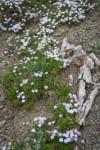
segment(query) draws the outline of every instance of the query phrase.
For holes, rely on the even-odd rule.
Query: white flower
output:
[[[76,112],[77,114],[78,110],[77,109],[73,109],[75,113]]]
[[[11,142],[9,142],[8,144],[10,147],[11,143]]]
[[[36,139],[34,139],[34,143],[36,143]]]
[[[59,118],[62,118],[62,114],[61,115],[60,113]]]
[[[23,98],[22,103],[25,103],[25,99],[24,100]]]
[[[13,70],[13,73],[17,72],[15,71],[17,70]]]
[[[20,86],[23,86],[23,84],[20,84]]]
[[[65,135],[66,138],[68,138],[70,134],[68,131]]]
[[[48,86],[44,86],[44,89],[48,89]]]
[[[45,72],[45,74],[48,74],[48,72]]]
[[[58,135],[60,138],[63,134],[62,133],[58,133]]]
[[[14,69],[17,69],[19,67],[15,66]]]
[[[33,90],[37,93],[38,91],[38,89]]]
[[[71,140],[72,139],[68,138],[64,140],[64,143],[67,143],[71,141]]]
[[[83,140],[81,140],[81,143],[84,144],[86,142]]]
[[[34,128],[30,131],[32,132],[36,132],[35,128]]]
[[[63,142],[63,138],[61,138],[60,137],[59,142]]]
[[[34,76],[37,77],[39,76],[39,73],[34,72]]]
[[[70,93],[68,94],[70,98],[74,98],[73,97],[72,93]]]
[[[75,136],[73,137],[78,138],[78,135],[76,134],[73,135]]]
[[[25,96],[23,94],[22,99],[25,99]]]
[[[20,91],[16,90],[16,94],[17,93]]]
[[[34,57],[34,59],[38,59],[38,57]]]
[[[34,89],[36,90],[32,90],[32,93],[37,93],[38,91],[38,89]]]
[[[4,54],[8,54],[8,51],[4,51]]]
[[[68,140],[66,139],[65,138],[64,143],[68,143]]]
[[[34,120],[35,121],[37,121],[39,119],[35,117]]]
[[[54,122],[56,121],[52,121],[52,124],[56,123]]]
[[[73,97],[76,102],[78,102],[77,96],[74,94],[73,93]]]
[[[72,98],[70,101],[71,103],[74,102]]]
[[[19,100],[20,96],[20,95],[18,95],[17,97]]]
[[[32,90],[32,93],[36,92],[34,91],[36,90]]]
[[[39,124],[38,123],[38,127],[41,127],[43,125]]]
[[[53,135],[49,138],[54,139],[54,136]]]
[[[68,109],[70,110],[66,110],[71,114],[75,113],[74,112],[74,110],[72,109]]]
[[[58,107],[55,105],[54,108],[55,109]]]
[[[74,141],[77,141],[79,139],[75,137],[74,136]]]
[[[35,82],[31,82],[31,85],[35,84],[33,83]]]
[[[71,82],[70,84],[69,82],[69,86],[72,86]]]
[[[56,130],[54,130],[53,133],[56,134],[59,132]]]
[[[49,122],[48,121],[48,125],[51,125],[53,123]]]

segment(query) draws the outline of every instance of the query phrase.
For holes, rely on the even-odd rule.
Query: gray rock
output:
[[[94,111],[98,111],[99,109],[99,107],[96,103],[94,106]]]
[[[3,108],[3,104],[2,106],[1,104],[0,109]]]
[[[2,120],[4,121],[0,121],[0,127],[2,127],[6,122],[6,120]]]
[[[96,112],[97,119],[100,119],[100,110]]]

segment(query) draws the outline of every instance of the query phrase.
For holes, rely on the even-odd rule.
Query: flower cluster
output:
[[[67,131],[64,133],[58,132],[57,130],[53,130],[51,134],[51,137],[50,137],[52,141],[56,136],[57,138],[58,136],[59,142],[63,143],[62,142],[64,143],[68,143],[73,141],[77,141],[79,136],[82,134],[76,129],[74,129],[72,130]]]
[[[46,119],[47,118],[39,116],[38,119],[37,124],[38,122],[38,127],[40,127],[45,123]]]
[[[28,79],[23,79],[21,83],[20,82],[20,86],[22,86],[28,83]]]
[[[70,104],[66,105],[68,104],[62,104],[64,105],[66,109],[70,114],[77,113],[78,110],[77,109],[79,106],[79,102],[77,96],[75,94],[69,93],[69,97],[72,98],[70,100]]]
[[[11,53],[11,56],[13,52],[17,53],[19,55],[23,54],[24,52],[25,54],[24,49],[27,49],[27,51],[30,55],[30,57],[26,56],[23,61],[25,62],[23,63],[27,63],[29,60],[34,58],[34,60],[39,59],[36,57],[31,56],[34,55],[36,50],[42,53],[42,51],[44,55],[48,58],[52,58],[56,60],[57,61],[61,61],[63,62],[63,66],[62,64],[61,68],[65,68],[70,64],[70,60],[68,59],[63,58],[62,54],[60,53],[59,42],[52,37],[49,36],[51,35],[46,35],[46,33],[39,28],[40,29],[34,30],[26,30],[25,33],[24,37],[21,39],[18,37],[14,38],[16,39],[16,46],[14,42],[13,44],[13,39],[10,39],[11,42],[10,43],[8,39],[8,50],[7,52],[7,48],[5,52],[7,55],[7,53]],[[34,43],[31,44],[31,40],[32,42],[34,39]],[[12,49],[14,50],[12,53]],[[36,63],[36,61],[33,62]],[[34,44],[33,46],[31,45]],[[30,35],[31,33],[31,37]]]
[[[20,92],[17,90],[16,93],[18,94],[17,99],[21,101],[23,103],[25,103],[26,99],[25,101],[25,92],[24,91]]]
[[[71,23],[78,22],[83,19],[85,18],[85,12],[89,10],[89,9],[93,9],[94,8],[94,4],[92,5],[87,1],[82,1],[80,0],[76,1],[72,0],[68,0],[62,1],[63,0],[59,0],[53,4],[55,10],[55,6],[56,7],[56,11],[53,11],[49,10],[44,17],[40,19],[40,23],[43,25],[45,25],[50,28],[51,25],[51,28],[55,28],[59,23],[63,23],[68,22],[69,24]],[[52,20],[51,16],[54,16]]]
[[[69,93],[70,101],[69,103],[63,102],[62,104],[67,112],[70,114],[78,113],[77,112],[77,108],[79,107],[79,103],[76,95],[71,93]],[[56,112],[56,109],[59,107],[55,105],[54,108]],[[59,114],[59,118],[62,118],[62,114]]]
[[[50,1],[48,1],[48,6],[42,2],[37,3],[37,1],[29,0],[1,0],[0,6],[1,10],[0,12],[1,16],[1,18],[0,29],[4,31],[9,30],[9,31],[18,32],[23,29],[23,28],[28,21],[32,19],[40,18],[40,22],[39,24],[44,28],[45,25],[45,32],[52,33],[54,28],[59,24],[62,23],[68,22],[69,24],[71,23],[78,22],[83,19],[85,18],[85,12],[89,10],[94,8],[94,4],[90,4],[88,0],[83,1],[79,0],[78,1],[72,0],[58,0],[54,3]],[[49,5],[49,9],[48,7]]]
[[[8,30],[11,31],[15,32],[15,33],[20,31],[21,30],[22,30],[25,25],[27,21],[31,20],[32,18],[36,18],[35,19],[40,15],[42,14],[42,9],[39,8],[39,6],[37,6],[37,3],[31,0],[28,1],[28,0],[1,0],[0,6],[1,10],[0,12],[1,18],[0,29],[4,31]]]
[[[33,76],[38,77],[42,77],[43,73],[44,72],[34,72]]]

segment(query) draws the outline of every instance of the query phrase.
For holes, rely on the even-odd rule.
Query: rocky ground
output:
[[[24,130],[24,125],[29,123],[33,118],[38,116],[41,115],[46,116],[50,115],[48,111],[46,110],[45,106],[45,102],[37,102],[35,108],[29,112],[25,112],[23,109],[19,109],[15,110],[16,109],[12,108],[11,103],[4,98],[4,91],[2,83],[2,78],[4,74],[9,66],[10,63],[11,65],[12,60],[8,60],[3,54],[3,50],[6,46],[6,42],[8,38],[9,37],[14,36],[13,34],[9,33],[1,33],[0,40],[0,146],[4,145],[5,142],[10,140],[11,136],[12,137],[18,140],[21,134]],[[76,45],[82,45],[83,49],[87,51],[88,50],[88,46],[90,42],[98,38],[100,38],[100,12],[99,10],[95,10],[95,11],[91,13],[87,16],[85,20],[78,25],[71,25],[73,26],[69,27],[66,25],[62,25],[56,29],[54,34],[53,36],[60,41],[59,47],[60,45],[61,47],[62,38],[67,37],[69,42]],[[95,100],[93,104],[92,108],[89,114],[86,119],[86,122],[84,127],[82,127],[81,132],[82,133],[80,142],[77,143],[77,145],[76,150],[99,150],[100,148],[100,101],[99,103],[100,97],[100,93]],[[66,80],[68,70],[67,72],[66,72],[62,75],[64,80],[67,84],[67,78]],[[98,51],[94,51],[99,59],[100,57],[100,50],[96,50]],[[69,68],[69,72],[72,69],[73,73],[77,74],[77,70],[73,67],[74,68]],[[98,76],[100,77],[100,73]],[[73,90],[76,91],[78,90]]]

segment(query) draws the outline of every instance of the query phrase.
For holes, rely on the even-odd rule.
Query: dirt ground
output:
[[[0,145],[1,147],[12,137],[18,140],[19,140],[21,134],[24,130],[25,126],[25,124],[27,124],[36,117],[40,115],[42,116],[46,116],[50,115],[50,114],[46,108],[45,105],[47,104],[41,100],[38,102],[36,102],[34,109],[28,112],[24,111],[22,108],[18,109],[16,109],[12,108],[11,103],[5,99],[4,95],[4,91],[2,83],[2,78],[4,74],[9,66],[14,60],[9,59],[3,55],[3,49],[6,48],[7,40],[10,37],[15,35],[11,33],[6,33],[1,32],[0,37]],[[61,25],[56,29],[54,34],[53,35],[59,42],[59,46],[61,46],[62,38],[67,37],[69,42],[76,45],[82,45],[83,49],[87,52],[88,45],[91,41],[95,39],[100,38],[100,14],[99,10],[95,10],[95,11],[88,15],[85,20],[78,25],[71,25],[73,26],[69,27],[66,25]],[[99,150],[100,148],[100,93],[95,100],[93,104],[93,106],[89,114],[86,119],[86,123],[84,127],[81,130],[82,136],[81,134],[80,140],[77,144],[79,150]],[[72,88],[72,91],[77,94],[77,88],[78,90],[77,83],[77,79],[79,71],[79,68],[73,65],[74,66],[70,66],[67,68],[62,73],[62,80],[66,85],[68,82],[68,76],[69,74],[73,74],[74,78],[74,84]],[[93,52],[100,58],[100,50],[96,51]],[[98,74],[99,78],[100,76],[100,71]]]

